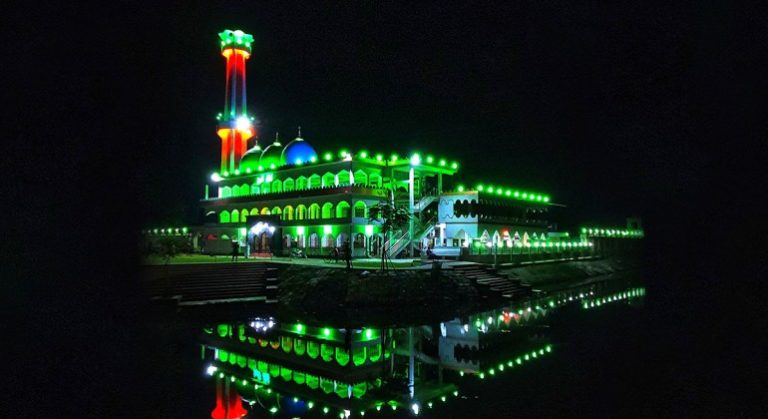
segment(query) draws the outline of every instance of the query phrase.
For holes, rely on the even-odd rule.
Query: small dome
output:
[[[261,155],[259,163],[265,170],[267,169],[279,167],[285,165],[285,161],[282,154],[283,147],[277,138],[272,144],[266,147]]]
[[[261,156],[263,151],[257,143],[251,148],[245,152],[241,158],[239,168],[243,171],[250,169],[253,171],[257,170]]]
[[[301,137],[297,137],[285,146],[282,152],[283,161],[287,164],[301,164],[316,160],[317,158],[317,154],[313,147],[302,139]]]

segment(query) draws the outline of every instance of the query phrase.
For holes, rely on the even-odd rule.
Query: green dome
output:
[[[256,171],[263,151],[258,143],[253,147],[245,152],[241,158],[239,168],[242,172],[251,169],[252,171]]]
[[[276,139],[273,143],[265,148],[261,156],[259,164],[266,170],[276,168],[285,165],[285,160],[282,152],[283,148],[282,144]]]

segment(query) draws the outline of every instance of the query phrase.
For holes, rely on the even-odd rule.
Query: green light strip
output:
[[[533,192],[524,191],[517,189],[507,188],[499,186],[487,185],[480,183],[476,185],[474,190],[478,192],[483,192],[491,195],[530,202],[546,204],[550,202],[551,199],[549,195]],[[466,189],[462,183],[456,186],[456,192],[464,192]]]
[[[152,229],[142,230],[140,233],[150,235],[166,235],[164,236],[173,235],[185,235],[189,232],[187,227],[182,227],[180,228],[168,228],[156,229],[158,228]]]
[[[511,370],[516,366],[522,365],[525,362],[533,360],[552,352],[552,345],[550,344],[536,350],[522,354],[513,359],[508,360],[506,363],[502,362],[495,368],[491,368],[484,372],[477,374],[480,379],[486,379],[486,373],[491,376],[495,376],[497,372],[502,372]]]
[[[582,309],[588,309],[598,307],[610,303],[645,296],[645,287],[640,287],[638,288],[632,288],[622,292],[612,294],[608,296],[589,299],[585,299],[582,303]]]
[[[581,227],[581,234],[592,237],[600,237],[623,238],[640,238],[644,237],[644,231],[641,229],[637,230],[627,229],[607,228],[590,227]]]

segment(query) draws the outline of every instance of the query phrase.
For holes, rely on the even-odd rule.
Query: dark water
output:
[[[648,332],[649,319],[644,305],[649,296],[640,280],[619,279],[555,291],[537,298],[430,325],[370,326],[372,340],[366,338],[366,328],[344,330],[341,326],[322,323],[322,319],[290,320],[272,316],[273,326],[263,330],[271,314],[265,311],[248,319],[219,319],[215,322],[185,321],[183,315],[176,314],[156,323],[164,350],[157,362],[167,383],[155,382],[150,385],[164,389],[162,396],[178,402],[173,417],[229,417],[239,410],[247,417],[356,417],[511,417],[524,415],[547,416],[588,416],[643,415],[658,411],[658,402],[650,402],[654,384],[649,378],[657,351]],[[357,368],[353,350],[347,364],[340,366],[335,353],[323,362],[322,345],[352,348],[357,340],[380,343],[383,352],[374,364],[369,357]],[[415,375],[413,398],[408,388],[408,329],[413,333],[415,352],[423,352],[426,362],[417,355],[413,362]],[[286,349],[286,338],[293,343],[302,337],[308,347],[297,356],[295,348]],[[385,356],[388,344],[387,335],[396,343],[394,364]],[[309,355],[308,341],[317,341],[320,354],[313,360]],[[326,328],[331,336],[323,336]]]

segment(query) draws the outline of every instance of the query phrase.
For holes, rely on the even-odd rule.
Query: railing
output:
[[[408,231],[405,231],[402,235],[395,239],[394,242],[390,241],[391,244],[388,249],[388,253],[390,257],[395,257],[403,250],[404,250],[409,241],[408,235]]]
[[[433,195],[426,195],[421,198],[418,202],[414,204],[414,212],[419,212],[426,208],[428,206],[437,199],[437,197]]]

